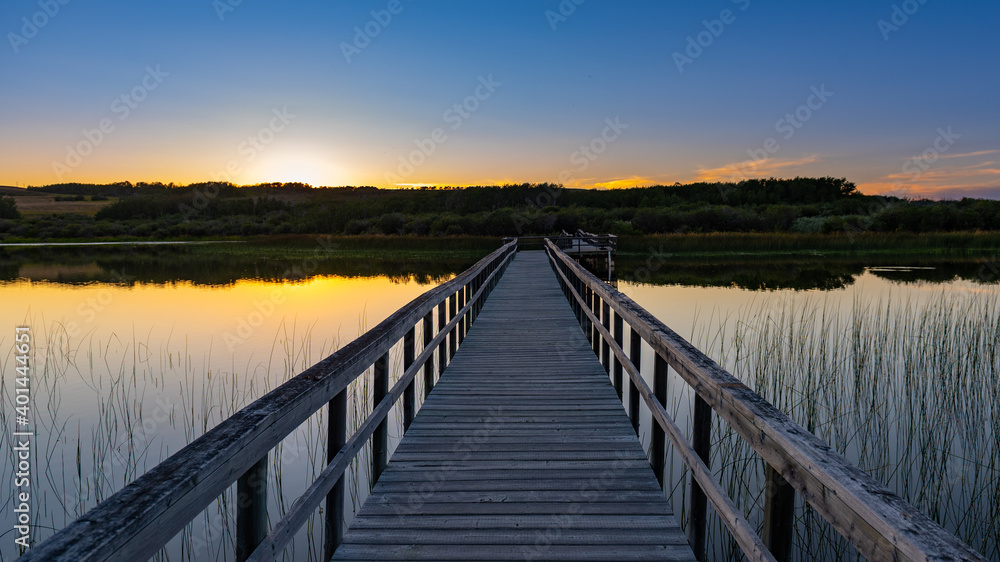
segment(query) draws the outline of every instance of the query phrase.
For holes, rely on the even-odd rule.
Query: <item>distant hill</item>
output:
[[[0,196],[4,195],[17,197],[22,196],[37,196],[42,194],[35,192],[31,191],[25,188],[22,188],[10,186],[0,186]]]

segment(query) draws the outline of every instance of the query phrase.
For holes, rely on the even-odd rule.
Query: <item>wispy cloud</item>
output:
[[[719,181],[738,181],[743,179],[768,177],[780,175],[787,175],[791,171],[819,161],[818,155],[812,155],[797,159],[783,159],[771,158],[760,161],[749,160],[727,164],[716,168],[700,168],[694,181],[712,182]]]
[[[900,172],[889,174],[874,181],[860,184],[859,189],[868,194],[881,194],[912,198],[926,198],[933,199],[969,197],[986,197],[997,198],[1000,193],[1000,168],[994,160],[981,161],[983,162],[965,164],[939,163],[924,171],[909,170],[902,168]],[[1000,152],[1000,149],[963,154],[946,155],[941,158],[962,158],[983,156]]]
[[[946,159],[962,158],[979,156],[983,155],[1000,153],[1000,149],[995,150],[986,150],[975,152],[956,154],[945,154],[940,156],[941,158]]]

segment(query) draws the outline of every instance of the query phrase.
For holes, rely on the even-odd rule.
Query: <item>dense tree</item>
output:
[[[21,215],[17,208],[16,202],[14,198],[5,196],[0,198],[0,219],[19,219]]]
[[[307,185],[271,183],[240,187],[229,183],[211,182],[180,186],[171,184],[122,182],[104,185],[65,184],[31,189],[75,199],[113,197],[118,200],[100,210],[95,217],[30,217],[6,223],[0,235],[29,238],[110,236],[161,237],[302,233],[417,235],[482,235],[486,236],[541,235],[580,229],[621,234],[704,232],[855,232],[859,231],[910,232],[1000,230],[1000,202],[988,200],[932,201],[863,195],[846,178],[798,178],[788,179],[756,179],[733,183],[706,183],[664,185],[613,190],[568,189],[554,183],[383,190],[372,187],[313,188]]]

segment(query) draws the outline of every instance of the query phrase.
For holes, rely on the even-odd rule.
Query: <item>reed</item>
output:
[[[300,326],[293,322],[281,322],[269,349],[256,351],[240,363],[217,346],[195,354],[187,341],[175,342],[172,334],[159,343],[149,334],[111,334],[100,337],[93,331],[75,339],[69,337],[61,323],[31,318],[36,340],[36,375],[34,382],[35,425],[39,436],[37,462],[39,510],[35,522],[37,540],[44,540],[175,452],[261,396],[341,347],[339,337],[321,342],[313,334],[314,325]],[[326,465],[327,411],[320,409],[269,453],[268,501],[271,521],[279,519]],[[235,484],[159,552],[155,560],[232,560],[235,549]],[[319,560],[322,553],[323,536],[322,511],[318,510],[283,555],[286,560]],[[348,522],[369,494],[371,477],[369,445],[358,455],[347,474],[346,486],[350,495]],[[350,385],[348,432],[356,430],[372,410],[370,371]],[[0,410],[0,422],[11,426],[12,394],[3,376],[0,380],[0,392],[6,404]],[[403,357],[397,348],[389,355],[394,377],[398,377]],[[6,373],[13,353],[8,341],[0,341],[7,355],[0,358],[0,368]],[[393,448],[401,433],[402,416],[398,414],[389,438]],[[0,432],[0,446],[11,452],[10,432]],[[11,463],[3,463],[0,476],[12,482]],[[359,334],[367,329],[367,314],[362,310],[358,325]],[[0,562],[18,555],[6,547],[0,551]]]
[[[758,393],[888,487],[988,558],[1000,561],[1000,377],[1000,303],[991,291],[927,290],[924,295],[903,297],[891,293],[877,298],[858,297],[846,305],[808,293],[757,298],[734,315],[709,318],[692,340]],[[750,521],[762,526],[764,463],[732,429],[717,419],[713,431],[712,468]],[[794,549],[797,560],[861,559],[857,552],[799,498]],[[713,560],[742,559],[717,517],[710,520],[710,542],[715,548]],[[675,494],[677,513],[684,513]],[[670,465],[680,466],[671,453]]]

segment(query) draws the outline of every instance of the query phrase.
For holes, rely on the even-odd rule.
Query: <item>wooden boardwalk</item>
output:
[[[593,354],[543,252],[520,252],[486,303],[450,365],[422,407],[347,533],[334,559],[345,560],[694,560],[693,554],[668,505],[641,446],[605,371]]]

